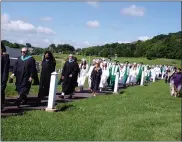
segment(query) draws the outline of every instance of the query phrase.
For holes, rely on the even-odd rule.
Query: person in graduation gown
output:
[[[92,64],[90,67],[87,75],[88,79],[88,82],[89,90],[91,90],[91,74],[93,70],[93,69],[95,66],[95,64],[96,60],[94,58]]]
[[[150,82],[151,77],[152,73],[151,74],[151,69],[148,65],[147,67],[147,71],[145,72],[147,72],[146,81],[147,83]]]
[[[72,54],[69,55],[69,60],[64,63],[66,64],[64,64],[61,77],[63,81],[62,84],[62,95],[61,93],[60,98],[64,99],[65,94],[66,95],[69,95],[69,99],[71,99],[75,88],[75,76],[77,75],[78,71],[75,65],[75,62]]]
[[[166,67],[165,76],[165,83],[168,83],[168,75],[170,72],[170,70],[168,66]]]
[[[100,66],[100,62],[98,61],[96,61],[95,67],[93,69],[91,75],[91,89],[93,96],[96,96],[96,94],[99,90],[99,85],[101,80],[102,70]]]
[[[159,81],[160,78],[161,70],[159,66],[157,64],[155,68],[156,73],[156,77]]]
[[[133,67],[131,71],[131,85],[135,85],[136,84],[137,70],[137,64],[135,63],[134,62]]]
[[[182,87],[182,73],[180,68],[176,69],[176,70],[171,76],[170,80],[171,84],[170,83],[171,89],[171,96],[175,96],[176,97],[180,95],[181,95],[182,91],[181,93]]]
[[[80,69],[80,73],[78,79],[78,87],[80,87],[80,91],[83,91],[83,88],[86,80],[86,76],[88,72],[89,66],[84,58],[83,60],[82,58],[82,62],[79,66]]]
[[[140,84],[142,75],[143,67],[143,63],[141,62],[138,67],[138,74],[136,80],[137,80],[137,84]]]
[[[99,88],[100,86],[100,91],[102,91],[102,89],[106,88],[108,85],[107,78],[108,80],[109,74],[109,69],[106,61],[105,60],[102,64],[102,74],[100,83]]]
[[[42,67],[40,77],[40,82],[39,87],[38,98],[37,103],[40,104],[42,99],[46,96],[50,95],[49,94],[50,81],[51,77],[51,73],[55,71],[56,63],[56,62],[55,58],[54,58],[52,53],[50,51],[46,51],[44,54],[43,60],[42,63]]]
[[[78,64],[77,59],[76,57],[73,57],[74,61],[74,66],[76,67],[74,67],[76,71],[75,76],[74,74],[73,79],[75,83],[74,92],[77,86],[78,88],[78,84],[77,79],[78,81],[78,76],[80,73],[80,69]]]
[[[155,67],[153,65],[150,70],[151,72],[151,76],[152,80],[156,79],[156,74]]]
[[[123,69],[124,70],[123,83],[123,87],[126,88],[126,82],[128,78],[129,72],[129,62],[127,61],[126,60],[125,65]]]
[[[9,54],[6,53],[6,49],[3,43],[1,41],[1,110],[3,110],[5,102],[5,91],[7,84],[9,73],[9,67],[10,63]]]
[[[114,89],[115,81],[116,73],[119,73],[119,62],[117,61],[116,60],[114,65],[112,65],[112,66],[109,70],[110,76],[109,74],[110,78],[109,77],[110,80],[109,85],[112,89],[113,91]]]
[[[16,84],[15,82],[16,87],[16,91],[17,91],[19,95],[15,103],[19,107],[22,101],[25,105],[27,102],[27,96],[29,93],[31,87],[32,81],[37,76],[36,73],[37,73],[35,60],[32,56],[28,55],[28,50],[25,46],[23,49],[22,47],[21,53],[22,55],[18,58],[16,62],[13,71],[13,75],[12,73],[11,78],[16,77]]]
[[[119,70],[120,72],[119,81],[118,85],[119,83],[119,86],[122,86],[123,84],[124,70],[124,64],[120,64]]]
[[[128,67],[128,71],[127,76],[128,76],[126,82],[127,87],[128,86],[132,85],[131,81],[132,75],[132,67],[131,63]]]

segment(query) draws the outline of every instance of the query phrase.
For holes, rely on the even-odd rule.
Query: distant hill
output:
[[[106,57],[115,56],[116,53],[118,57],[146,57],[149,59],[159,58],[180,59],[182,58],[182,31],[181,31],[174,33],[170,33],[167,35],[161,34],[156,36],[151,39],[144,41],[140,41],[140,40],[130,43],[115,43],[107,44],[100,46],[95,46],[86,48],[82,48],[76,49],[72,46],[68,44],[62,44],[64,45],[58,44],[57,46],[53,43],[46,48],[45,49],[37,47],[32,47],[31,45],[30,43],[26,43],[27,47],[31,47],[34,49],[34,54],[42,54],[45,50],[49,50],[54,53],[58,53],[60,52],[65,53],[69,53],[89,56],[90,55]],[[6,40],[1,41],[7,46],[11,48],[21,48],[25,46],[25,45],[16,43],[12,43]]]
[[[157,58],[164,58],[177,59],[181,59],[182,57],[182,47],[181,43],[182,37],[182,32],[180,31],[175,33],[170,33],[167,35],[162,34],[156,36],[151,39],[145,41],[141,41],[139,40],[135,42],[131,43],[117,43],[107,44],[100,46],[96,46],[85,48],[81,51],[86,55],[90,55],[89,54],[93,55],[104,56],[102,57],[115,56],[116,53],[118,57],[146,57],[150,59]]]

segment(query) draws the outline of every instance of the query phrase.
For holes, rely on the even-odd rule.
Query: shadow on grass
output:
[[[122,94],[126,91],[123,90],[118,93],[121,94]]]
[[[58,105],[56,106],[57,112],[64,111],[68,110],[72,108],[75,108],[75,106],[71,104],[60,104],[62,105]]]

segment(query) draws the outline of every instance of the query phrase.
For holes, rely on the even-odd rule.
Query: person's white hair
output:
[[[28,51],[28,48],[26,47],[24,47],[23,46],[22,51]]]

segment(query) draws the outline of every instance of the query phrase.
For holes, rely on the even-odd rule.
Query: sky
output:
[[[181,2],[1,2],[1,39],[9,40],[10,41],[24,44],[28,42],[35,46],[44,48],[49,46],[51,43],[60,44],[68,44],[72,45],[76,48],[82,48],[97,45],[102,45],[115,42],[122,43],[129,43],[138,40],[147,40],[159,34],[165,34],[181,31]]]

